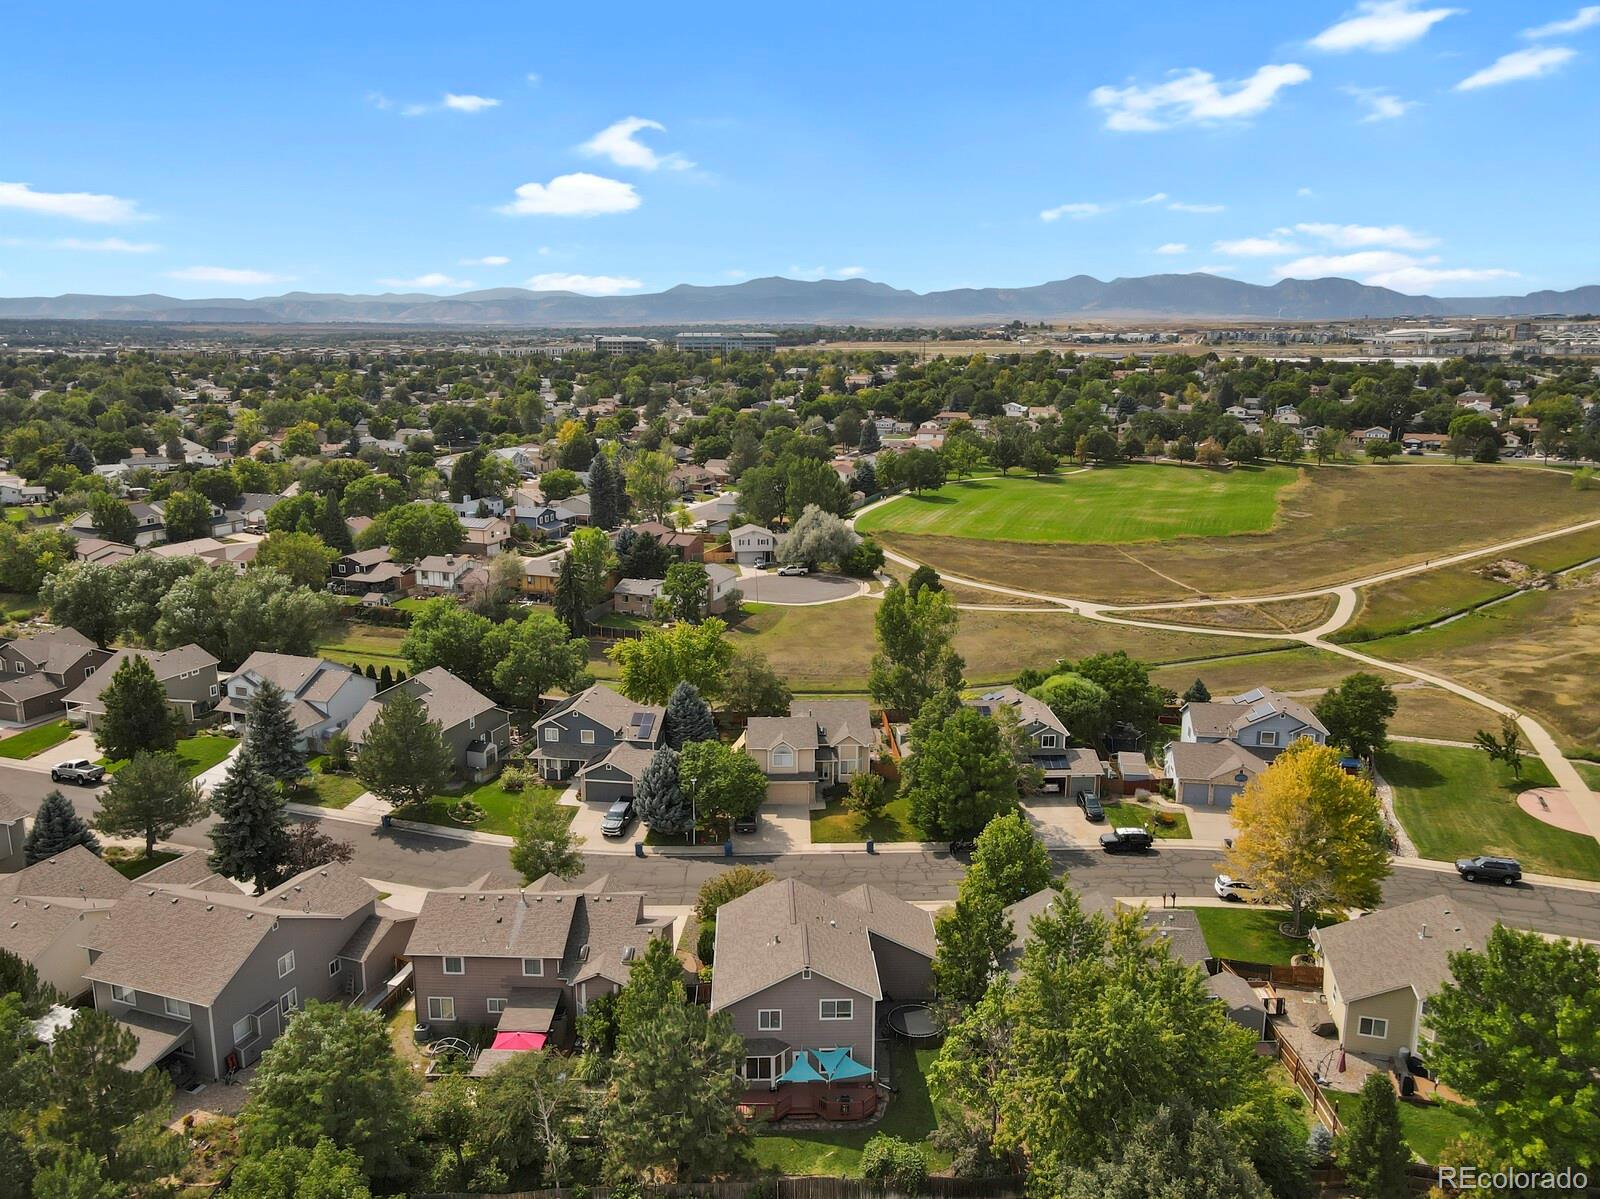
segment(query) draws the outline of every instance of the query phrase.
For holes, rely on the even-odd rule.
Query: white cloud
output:
[[[1236,273],[1238,269],[1234,264],[1223,263],[1221,264],[1208,264],[1197,267],[1190,273],[1219,275],[1224,275]]]
[[[1373,123],[1396,119],[1403,116],[1409,110],[1417,106],[1417,102],[1400,98],[1381,88],[1347,86],[1341,90],[1354,98],[1363,109],[1362,123]]]
[[[1168,210],[1178,212],[1197,214],[1213,214],[1225,211],[1225,205],[1218,203],[1198,203],[1175,201],[1167,205]]]
[[[1353,277],[1369,285],[1389,287],[1404,291],[1424,290],[1445,283],[1465,283],[1484,282],[1517,277],[1517,272],[1501,268],[1458,268],[1440,267],[1437,255],[1421,258],[1391,250],[1363,250],[1343,255],[1309,255],[1275,267],[1274,272],[1277,276],[1302,278],[1333,276]]]
[[[1576,51],[1566,47],[1546,47],[1513,51],[1502,56],[1489,66],[1474,73],[1455,85],[1455,90],[1468,91],[1524,79],[1536,78],[1552,73],[1576,56]]]
[[[1205,123],[1245,119],[1269,109],[1282,89],[1305,82],[1312,73],[1301,64],[1264,64],[1247,79],[1219,83],[1211,73],[1193,68],[1172,74],[1166,82],[1145,87],[1133,83],[1122,89],[1103,85],[1090,92],[1090,104],[1106,111],[1106,128],[1116,131],[1153,131],[1188,123]]]
[[[365,96],[366,103],[379,110],[390,110],[393,106],[393,101],[386,95],[379,91],[368,91]]]
[[[253,269],[200,265],[177,269],[167,272],[169,277],[184,281],[235,284],[263,284],[288,282],[291,277]]]
[[[459,265],[505,266],[511,261],[509,257],[498,255],[489,255],[476,258],[467,258],[459,260]]]
[[[30,184],[22,182],[0,182],[0,207],[94,223],[115,223],[148,219],[138,211],[136,201],[105,194],[74,192],[55,193],[35,191]]]
[[[1404,249],[1427,249],[1437,244],[1437,238],[1414,231],[1403,225],[1378,226],[1308,222],[1294,224],[1293,231],[1342,248],[1357,248],[1375,246],[1386,246]]]
[[[1274,238],[1256,237],[1248,237],[1239,239],[1216,241],[1213,246],[1214,251],[1227,255],[1256,257],[1287,254],[1297,252],[1298,248],[1292,244]]]
[[[748,277],[748,272],[742,269],[736,268],[731,268],[723,271],[723,276],[731,280],[739,280]]]
[[[861,266],[845,266],[837,270],[836,274],[841,278],[858,278],[863,277],[868,273],[866,268]]]
[[[1570,18],[1551,22],[1521,31],[1521,36],[1530,39],[1565,36],[1583,31],[1596,26],[1600,26],[1600,5],[1589,5],[1581,8]]]
[[[1180,255],[1188,252],[1189,247],[1186,243],[1176,242],[1167,242],[1157,247],[1155,252],[1164,255]]]
[[[568,291],[597,296],[612,296],[639,289],[643,285],[641,280],[629,277],[572,273],[550,272],[535,275],[527,281],[527,286],[537,291]]]
[[[1338,52],[1357,50],[1388,52],[1398,50],[1423,38],[1434,25],[1465,10],[1444,7],[1423,9],[1416,7],[1415,0],[1364,0],[1357,7],[1355,14],[1329,27],[1312,39],[1310,44],[1320,50]]]
[[[1146,205],[1165,201],[1169,198],[1166,192],[1158,192],[1150,195],[1137,202],[1142,205]]]
[[[586,217],[603,214],[627,212],[639,207],[641,200],[632,184],[584,172],[577,172],[554,177],[548,184],[533,182],[523,184],[515,189],[516,200],[497,209],[507,215],[546,215]]]
[[[539,73],[529,72],[525,76],[526,82],[532,85],[538,85],[543,81]]]
[[[154,243],[132,242],[119,238],[111,237],[99,239],[82,239],[69,237],[56,240],[51,244],[57,248],[79,251],[139,254],[149,253],[157,250],[161,247]]]
[[[1307,186],[1303,186],[1297,189],[1296,194],[1298,197],[1307,198],[1314,196],[1314,190]]]
[[[1047,222],[1053,222],[1065,216],[1075,220],[1084,219],[1105,213],[1110,210],[1107,205],[1091,202],[1076,202],[1059,205],[1055,207],[1043,210],[1039,214],[1040,219]]]
[[[501,105],[501,100],[470,94],[462,94],[446,93],[442,102],[443,108],[468,113],[474,113]]]
[[[693,167],[693,163],[677,153],[659,154],[635,136],[643,130],[666,131],[662,124],[653,120],[630,116],[607,127],[579,147],[587,155],[607,158],[616,165],[650,171],[663,167],[675,170],[685,170]]]
[[[442,272],[428,272],[409,279],[389,277],[378,279],[379,283],[387,287],[413,290],[420,289],[466,290],[475,286],[470,280],[456,279]]]

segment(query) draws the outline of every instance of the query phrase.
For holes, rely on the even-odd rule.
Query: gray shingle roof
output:
[[[1448,953],[1466,949],[1482,949],[1494,921],[1442,894],[1369,913],[1363,917],[1313,931],[1312,936],[1346,1003],[1411,985],[1421,1000],[1432,996],[1450,977]]]
[[[352,745],[359,745],[384,704],[403,688],[420,700],[429,719],[438,723],[442,729],[448,730],[473,718],[501,710],[494,702],[442,667],[432,667],[377,695],[366,703],[351,720],[346,732]]]
[[[1247,776],[1247,780],[1266,768],[1267,762],[1244,747],[1230,741],[1216,742],[1169,742],[1167,749],[1167,760],[1170,772],[1175,780],[1194,781],[1213,781],[1236,784],[1238,775],[1241,771]]]
[[[636,728],[650,728],[645,738],[653,742],[660,728],[665,712],[665,707],[635,703],[603,683],[596,683],[562,701],[539,720],[538,725],[554,722],[560,725],[562,717],[569,713],[582,715],[621,736],[633,736]]]
[[[816,718],[808,716],[790,716],[786,717],[751,717],[747,724],[745,736],[747,747],[753,750],[768,750],[781,743],[795,749],[816,748],[820,743]]]
[[[1184,707],[1196,735],[1233,737],[1245,727],[1275,713],[1281,713],[1303,725],[1326,735],[1327,730],[1313,712],[1303,704],[1270,688],[1261,687],[1217,702],[1191,702]]]
[[[792,878],[771,882],[722,906],[716,922],[712,1009],[717,1011],[808,969],[832,981],[875,999],[883,998],[865,911]]]
[[[836,747],[848,737],[869,748],[875,743],[875,733],[872,723],[869,705],[863,700],[836,699],[832,700],[796,700],[791,703],[791,716],[813,718],[819,727],[819,742]]]
[[[902,899],[869,884],[863,884],[839,896],[840,901],[861,909],[865,913],[868,926],[871,932],[931,959],[936,951],[933,920],[929,913]]]

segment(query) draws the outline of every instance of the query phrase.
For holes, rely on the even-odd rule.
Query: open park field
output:
[[[1242,603],[1199,607],[1172,607],[1123,612],[1117,615],[1134,620],[1173,623],[1249,631],[1300,631],[1315,628],[1333,614],[1336,604],[1335,596],[1324,594],[1263,604]]]
[[[1439,462],[1404,466],[1304,466],[1300,485],[1276,489],[1276,519],[1263,531],[1220,536],[1183,535],[1182,521],[1171,521],[1170,541],[1126,540],[1132,531],[1152,528],[1105,510],[1110,502],[1085,506],[1084,527],[1100,519],[1103,532],[1085,534],[1083,541],[1004,540],[1004,516],[980,538],[958,518],[965,506],[954,502],[899,509],[914,500],[901,498],[862,519],[887,546],[942,571],[1004,585],[1107,602],[1146,602],[1202,596],[1259,595],[1327,585],[1600,516],[1600,492],[1573,490],[1565,474],[1508,466],[1456,465]],[[1073,489],[1100,476],[1137,481],[1174,468],[1137,466],[1067,476],[1055,482],[1013,479],[1008,490],[1018,495],[1077,495]],[[1220,505],[1238,523],[1264,498],[1257,494],[1252,501]],[[902,511],[918,516],[919,532],[898,528]],[[1268,472],[1214,477],[1254,482]],[[946,512],[956,519],[957,531],[938,520]],[[1011,500],[1022,513],[1034,506],[1018,498]],[[1517,554],[1522,561],[1537,551],[1531,547]]]

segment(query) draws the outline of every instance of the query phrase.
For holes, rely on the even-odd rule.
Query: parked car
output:
[[[1214,878],[1213,889],[1219,898],[1229,901],[1250,902],[1255,899],[1255,888],[1246,881],[1224,874],[1220,874]]]
[[[806,577],[809,573],[809,568],[803,565],[793,564],[782,566],[777,572],[779,576],[788,577]]]
[[[1129,852],[1139,852],[1152,849],[1154,838],[1150,832],[1138,827],[1120,827],[1101,834],[1099,841],[1102,848],[1106,853]]]
[[[1514,885],[1522,878],[1522,872],[1519,862],[1513,859],[1500,857],[1478,856],[1471,858],[1458,860],[1455,864],[1458,873],[1467,881],[1499,881],[1507,885]]]
[[[75,759],[59,763],[51,768],[51,780],[58,782],[68,782],[90,786],[98,785],[103,779],[106,772],[104,767],[86,759]]]
[[[1424,452],[1420,447],[1411,447],[1404,452],[1408,456],[1423,456]]]
[[[612,804],[603,818],[601,828],[602,835],[608,837],[622,837],[634,820],[634,804],[632,799],[619,799]]]
[[[759,813],[753,813],[747,816],[740,817],[733,822],[733,832],[740,834],[754,834],[759,828]]]
[[[1089,822],[1097,822],[1103,820],[1105,815],[1103,807],[1097,796],[1090,792],[1085,791],[1077,793],[1076,802]]]

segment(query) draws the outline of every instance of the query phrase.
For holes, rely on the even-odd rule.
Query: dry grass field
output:
[[[1306,482],[1286,494],[1271,531],[1120,546],[979,541],[942,535],[883,532],[878,535],[891,548],[950,573],[1021,588],[1111,602],[1140,602],[1235,594],[1245,596],[1326,585],[1600,515],[1600,492],[1575,492],[1564,474],[1513,467],[1416,463],[1401,468],[1334,466],[1304,468]]]
[[[1331,616],[1338,602],[1331,594],[1265,604],[1235,604],[1186,608],[1174,607],[1125,612],[1117,615],[1130,619],[1157,622],[1166,622],[1247,631],[1274,631],[1297,632],[1317,627]]]

